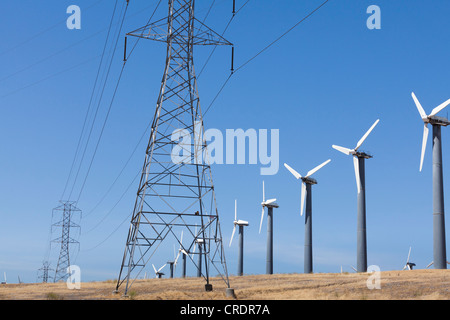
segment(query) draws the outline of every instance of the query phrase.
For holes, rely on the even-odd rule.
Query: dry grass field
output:
[[[231,287],[235,289],[236,300],[385,300],[450,300],[450,270],[415,270],[411,271],[387,271],[381,272],[381,289],[368,289],[366,282],[370,274],[342,273],[312,274],[308,275],[304,274],[251,275],[240,277],[230,277]],[[112,293],[116,282],[112,281],[81,283],[81,290],[69,290],[65,283],[47,284],[40,283],[30,284],[12,284],[0,285],[0,299],[5,300],[119,300],[127,299],[142,300],[224,300],[228,299],[225,294],[225,283],[220,279],[212,278],[213,292],[204,292],[204,280],[196,278],[178,279],[158,279],[136,280],[129,292],[129,298],[123,298],[122,293],[116,294]]]

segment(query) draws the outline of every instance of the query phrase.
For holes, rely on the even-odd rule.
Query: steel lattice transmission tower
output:
[[[44,261],[43,264],[43,265],[38,271],[41,275],[38,276],[38,279],[42,279],[43,284],[44,283],[48,283],[50,278],[51,278],[49,275],[49,271],[53,271],[54,270],[50,268],[50,264],[48,261]]]
[[[69,201],[65,202],[61,201],[61,205],[53,209],[53,215],[58,214],[62,215],[60,220],[51,226],[54,227],[61,228],[61,236],[53,240],[51,242],[60,244],[60,252],[54,278],[54,282],[56,282],[67,279],[69,275],[67,271],[70,265],[70,257],[69,253],[70,245],[77,244],[80,243],[71,237],[71,229],[81,227],[72,221],[74,214],[81,214],[81,210],[75,206],[75,202]]]
[[[173,236],[180,247],[206,280],[206,290],[211,290],[212,286],[209,282],[210,269],[215,267],[215,274],[219,274],[229,287],[229,283],[210,165],[205,161],[206,145],[203,135],[203,122],[193,58],[194,45],[232,45],[193,16],[195,0],[168,0],[169,16],[127,34],[129,36],[159,41],[167,43],[167,55],[165,69],[158,98],[135,204],[116,288],[117,293],[120,286],[125,283],[125,296],[133,282],[140,274],[163,241],[168,235]],[[179,240],[180,229],[184,231],[183,243]],[[198,243],[202,243],[202,250],[194,251]],[[172,157],[176,152],[177,158]]]

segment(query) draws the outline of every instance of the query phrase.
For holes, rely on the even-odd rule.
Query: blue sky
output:
[[[423,171],[419,172],[420,149],[423,126],[411,96],[413,90],[427,112],[450,97],[448,52],[450,45],[446,13],[450,8],[447,1],[330,0],[324,7],[233,76],[204,119],[206,128],[229,129],[280,129],[280,169],[276,176],[260,176],[260,165],[216,165],[212,167],[229,273],[236,273],[237,241],[227,247],[233,226],[234,200],[238,199],[238,216],[251,224],[245,231],[245,274],[265,273],[266,232],[258,233],[264,179],[267,197],[276,197],[280,207],[274,212],[274,273],[303,272],[304,217],[300,217],[300,184],[281,164],[285,162],[303,174],[331,157],[332,162],[313,176],[319,181],[313,188],[313,248],[315,272],[351,271],[350,265],[356,265],[356,183],[351,159],[331,148],[332,143],[352,148],[377,118],[380,122],[361,148],[375,155],[366,164],[366,184],[368,263],[380,266],[381,270],[402,269],[412,245],[411,260],[423,269],[432,259],[431,141],[428,142]],[[53,208],[58,205],[69,171],[91,94],[113,8],[114,1],[61,0],[41,1],[22,0],[1,3],[0,92],[0,142],[3,150],[0,159],[0,272],[7,272],[8,281],[34,282],[47,249]],[[153,115],[165,60],[165,44],[142,40],[128,62],[92,167],[78,205],[82,211],[80,247],[73,255],[81,268],[83,281],[117,279],[128,229],[128,221],[122,223],[132,211],[138,182],[132,180],[143,163],[147,136],[140,142],[136,152],[132,153]],[[318,6],[322,0],[288,1],[250,0],[234,19],[224,37],[235,44],[235,65],[236,69]],[[158,1],[131,0],[92,138],[85,158],[90,160],[122,65],[123,35],[146,24]],[[218,48],[199,80],[199,90],[203,109],[208,106],[230,73],[230,48]],[[217,0],[205,23],[221,34],[231,16],[231,0]],[[82,30],[68,30],[66,8],[73,4],[80,6],[82,14]],[[381,8],[381,30],[368,30],[366,8],[373,3]],[[448,155],[446,146],[450,137],[443,128],[444,191],[448,189]],[[199,72],[212,48],[196,48],[196,65]],[[211,1],[197,0],[197,13],[201,19],[206,13]],[[173,255],[170,250],[155,258],[154,265],[162,265]],[[131,160],[103,201],[99,203],[131,155]],[[165,17],[167,5],[164,0],[153,20]],[[56,265],[58,247],[51,246],[52,266]],[[89,163],[86,159],[80,174],[83,178]],[[81,186],[78,182],[73,193],[77,197]],[[245,2],[237,0],[237,8]]]

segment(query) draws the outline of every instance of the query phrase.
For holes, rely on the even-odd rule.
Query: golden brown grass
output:
[[[415,300],[432,299],[450,299],[450,270],[414,270],[412,271],[389,271],[381,272],[381,289],[368,289],[366,284],[369,274],[344,273],[306,274],[251,275],[240,277],[230,277],[230,283],[235,292],[237,299],[242,300],[299,300],[304,299],[313,300],[396,300],[411,299]],[[142,300],[205,300],[232,299],[225,296],[226,284],[220,279],[212,277],[213,292],[205,292],[204,288],[205,280],[197,278],[189,278],[183,279],[159,279],[135,280],[129,292],[129,299]],[[8,284],[0,286],[0,299],[37,300],[72,300],[85,299],[89,300],[124,299],[123,290],[118,294],[113,293],[115,282],[111,281],[81,283],[81,290],[68,290],[65,283]]]

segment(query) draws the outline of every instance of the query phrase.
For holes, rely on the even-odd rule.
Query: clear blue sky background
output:
[[[303,273],[304,217],[300,217],[300,184],[281,164],[286,162],[303,174],[330,157],[333,161],[313,176],[320,182],[313,189],[313,243],[315,272],[351,271],[350,265],[356,265],[356,188],[352,159],[330,148],[333,143],[352,148],[377,118],[380,122],[361,148],[375,155],[366,165],[368,263],[377,265],[383,270],[402,269],[412,245],[411,261],[423,269],[432,259],[431,140],[428,145],[423,172],[418,172],[423,125],[410,94],[414,91],[427,112],[450,97],[449,74],[450,34],[448,24],[449,1],[330,0],[323,8],[234,75],[204,119],[206,128],[231,129],[280,129],[280,168],[277,176],[260,176],[260,165],[213,165],[213,173],[229,273],[236,274],[237,240],[228,248],[234,217],[234,200],[238,199],[238,218],[249,221],[245,241],[245,273],[258,274],[265,272],[266,233],[258,234],[262,194],[262,180],[266,185],[266,197],[276,197],[280,206],[274,213],[274,273]],[[4,2],[0,6],[0,147],[0,273],[7,272],[8,282],[16,282],[18,275],[24,282],[35,282],[48,246],[53,207],[57,206],[64,188],[91,94],[113,8],[114,1],[60,0],[44,1],[21,0]],[[83,281],[112,279],[117,278],[129,225],[127,218],[133,208],[138,182],[132,180],[143,164],[147,136],[142,140],[122,174],[103,201],[99,203],[129,158],[153,115],[165,60],[165,44],[142,40],[128,62],[101,141],[78,206],[82,210],[80,248],[73,253],[74,263],[81,267]],[[251,0],[234,19],[225,35],[236,47],[235,63],[238,67],[287,30],[320,4],[321,0],[295,1]],[[116,54],[79,181],[85,176],[122,64],[124,34],[145,25],[158,1],[131,0]],[[208,106],[229,74],[230,48],[219,48],[198,81],[203,109]],[[231,0],[217,0],[205,23],[221,34],[231,16]],[[68,30],[66,8],[74,3],[82,9],[82,30]],[[366,8],[373,3],[381,8],[381,30],[368,30]],[[450,135],[443,129],[444,190],[448,190],[448,146]],[[196,63],[198,72],[212,49],[199,46],[196,50]],[[211,1],[197,0],[197,12],[200,19],[205,16]],[[173,256],[171,249],[155,257],[154,264],[160,266]],[[167,4],[164,0],[153,21],[166,16]],[[59,250],[54,244],[49,254],[54,269]],[[78,180],[72,198],[77,198],[81,185]],[[236,0],[239,8],[245,1]]]

